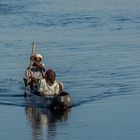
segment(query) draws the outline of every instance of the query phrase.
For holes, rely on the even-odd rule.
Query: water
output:
[[[120,101],[120,108],[124,105],[121,97],[125,98],[126,104],[129,108],[129,102],[132,102],[132,106],[139,105],[138,101],[140,90],[139,84],[140,82],[140,46],[140,21],[139,10],[140,1],[138,0],[109,0],[100,1],[96,0],[70,0],[56,0],[52,1],[48,0],[23,0],[1,0],[0,3],[0,62],[1,66],[0,73],[0,110],[1,114],[0,118],[1,122],[0,133],[1,139],[5,140],[10,139],[31,139],[35,140],[50,139],[96,139],[131,139],[140,139],[139,131],[140,129],[139,125],[130,124],[129,118],[126,119],[125,128],[121,123],[125,120],[118,116],[118,123],[114,124],[111,131],[106,125],[115,121],[115,119],[108,120],[106,115],[98,118],[98,115],[104,115],[98,111],[100,106],[110,108],[110,111],[106,111],[111,115],[114,108],[113,103]],[[29,59],[31,52],[31,45],[34,40],[37,44],[36,52],[41,53],[44,57],[44,62],[47,68],[53,68],[57,74],[57,78],[64,83],[65,90],[71,94],[73,101],[73,108],[64,113],[59,115],[53,114],[48,111],[30,104],[29,100],[23,97],[24,88],[22,79],[26,68],[29,64]],[[123,128],[128,135],[124,137],[121,132]],[[118,111],[124,117],[128,112],[123,113],[118,107]],[[139,124],[138,113],[134,121]],[[99,121],[100,120],[105,124],[103,128]],[[92,129],[96,129],[96,133],[92,133]],[[126,129],[132,126],[132,130]],[[109,105],[105,102],[111,102]],[[85,115],[84,119],[81,115]],[[133,101],[129,98],[132,97]],[[137,110],[133,112],[135,114]],[[119,125],[122,127],[117,127]]]

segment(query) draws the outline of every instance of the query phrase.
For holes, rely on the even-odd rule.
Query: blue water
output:
[[[110,98],[115,97],[123,96],[139,95],[140,91],[140,56],[139,58],[140,50],[140,17],[139,0],[134,0],[133,2],[130,0],[106,0],[102,1],[94,0],[64,0],[35,0],[37,1],[31,0],[0,0],[0,7],[0,62],[1,66],[0,73],[0,111],[2,115],[0,117],[1,122],[0,135],[3,140],[12,139],[32,139],[36,140],[49,139],[64,139],[68,136],[69,140],[72,133],[72,139],[98,139],[92,135],[91,130],[85,135],[80,137],[83,129],[79,128],[85,126],[79,123],[77,131],[75,132],[74,126],[72,127],[69,122],[74,119],[73,126],[78,116],[74,118],[72,116],[78,115],[74,110],[80,110],[85,114],[94,115],[94,113],[89,111],[85,112],[87,109],[81,107],[88,104],[95,106],[99,102],[104,101]],[[56,71],[57,79],[61,80],[64,83],[65,89],[72,96],[73,102],[73,108],[64,114],[57,116],[41,109],[30,105],[29,101],[23,97],[24,89],[22,78],[25,70],[29,64],[29,60],[33,41],[35,41],[37,46],[36,51],[44,56],[43,60],[47,68],[52,68]],[[62,132],[58,132],[57,127],[61,129],[64,127],[70,133]],[[138,136],[134,138],[139,140],[139,135]],[[118,137],[122,140],[125,138],[123,137]],[[99,139],[104,139],[101,135]],[[90,125],[89,121],[86,126]],[[80,135],[77,138],[77,133]]]

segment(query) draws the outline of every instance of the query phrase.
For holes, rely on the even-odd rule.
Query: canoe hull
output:
[[[51,109],[52,110],[66,110],[66,109],[71,107],[72,103],[70,95],[66,92],[62,92],[59,96],[44,96],[46,97],[42,96],[38,96],[37,94],[32,93],[30,94],[34,96],[31,97],[35,100],[35,103],[39,106]]]

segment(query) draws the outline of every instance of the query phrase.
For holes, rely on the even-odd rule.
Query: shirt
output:
[[[59,94],[60,86],[61,82],[59,82],[55,80],[53,85],[52,86],[48,85],[45,79],[43,79],[40,81],[39,88],[39,92],[43,92],[46,96],[51,95],[57,94],[58,95]]]
[[[45,70],[43,68],[43,70],[38,68],[33,64],[31,67],[31,71],[29,71],[29,67],[25,73],[25,78],[26,80],[29,76],[30,77],[37,79],[41,79],[39,80],[43,79],[43,74]]]

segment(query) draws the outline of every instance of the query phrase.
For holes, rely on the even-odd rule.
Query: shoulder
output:
[[[45,79],[41,79],[40,81],[40,85],[44,86],[43,85],[45,86],[46,84],[46,80]]]
[[[46,80],[45,79],[41,79],[41,83],[46,83]]]
[[[63,90],[64,87],[62,82],[56,80],[54,83],[56,86],[60,86]]]
[[[58,85],[59,83],[56,79],[54,82],[54,85]]]
[[[64,88],[64,86],[62,82],[60,81],[58,81],[59,85],[59,87],[60,85],[63,90]]]

